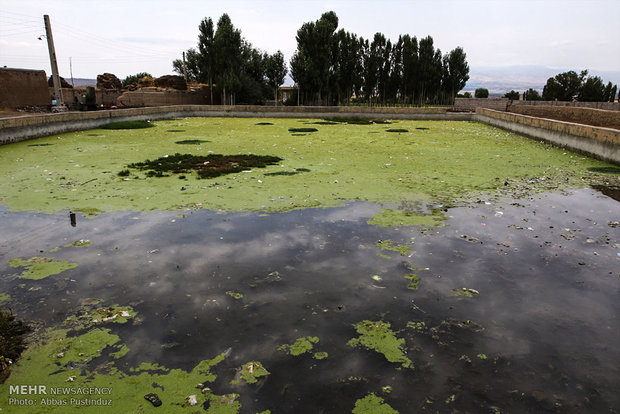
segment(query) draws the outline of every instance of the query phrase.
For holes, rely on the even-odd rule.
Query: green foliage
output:
[[[144,77],[149,76],[147,77],[151,77],[153,76],[149,73],[145,72],[141,72],[134,75],[127,76],[122,82],[122,87],[124,88],[128,86],[128,85],[135,84],[141,79]]]
[[[489,94],[489,93],[488,89],[484,88],[479,88],[475,90],[475,95],[474,93],[475,98],[488,98]]]
[[[520,96],[520,93],[516,91],[512,90],[511,91],[505,94],[503,98],[507,98],[511,100],[519,100]]]
[[[284,56],[281,51],[278,50],[275,54],[266,57],[265,72],[266,76],[268,85],[274,90],[274,100],[277,101],[278,100],[277,95],[278,88],[284,83],[284,79],[287,73],[287,69],[284,60]]]
[[[616,94],[617,86],[609,82],[606,86],[601,78],[597,76],[588,76],[588,71],[584,70],[579,75],[574,71],[565,72],[548,79],[543,91],[542,100],[548,100],[569,101],[576,100],[584,102],[613,102]]]
[[[99,128],[104,129],[115,130],[124,129],[137,129],[150,128],[155,126],[155,124],[148,121],[123,121],[119,122],[114,122],[104,125]]]
[[[542,98],[537,90],[531,88],[524,92],[524,100],[529,101],[537,101],[542,100]]]
[[[127,168],[131,168],[146,171],[147,176],[156,177],[160,177],[167,176],[163,173],[171,173],[178,174],[196,171],[200,178],[213,178],[221,175],[239,172],[251,167],[262,168],[267,166],[276,164],[282,160],[281,158],[272,156],[248,155],[243,154],[235,155],[210,154],[207,156],[200,156],[189,154],[183,154],[177,153],[173,155],[161,157],[154,160],[147,160],[143,162],[129,164]]]

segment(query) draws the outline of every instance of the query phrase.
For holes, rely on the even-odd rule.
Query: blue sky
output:
[[[339,27],[367,38],[380,31],[393,40],[406,32],[419,38],[431,35],[437,47],[445,53],[458,46],[464,47],[473,75],[477,68],[492,66],[537,65],[564,70],[620,71],[620,0],[387,0],[349,0],[229,1],[87,0],[0,0],[0,66],[40,69],[50,73],[46,42],[37,38],[44,33],[43,14],[50,15],[61,76],[69,78],[71,60],[74,77],[94,78],[98,73],[111,72],[122,78],[143,71],[159,76],[172,73],[171,62],[185,50],[196,45],[198,23],[207,15],[215,21],[224,13],[229,13],[233,23],[254,46],[269,53],[281,50],[288,61],[296,49],[295,34],[302,23],[318,19],[323,12],[333,9],[339,17]]]

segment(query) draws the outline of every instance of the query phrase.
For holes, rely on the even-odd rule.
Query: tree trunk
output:
[[[274,88],[274,106],[277,106],[278,100],[277,95],[278,97],[278,92],[277,94],[278,88],[276,88],[278,87]]]
[[[210,104],[212,105],[214,104],[213,99],[213,89],[212,78],[210,75],[209,79],[210,93]]]

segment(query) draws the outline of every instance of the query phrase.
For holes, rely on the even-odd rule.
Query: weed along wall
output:
[[[539,118],[519,114],[500,112],[483,108],[477,108],[475,120],[530,137],[543,140],[557,146],[584,153],[609,162],[620,164],[620,130],[585,125]]]

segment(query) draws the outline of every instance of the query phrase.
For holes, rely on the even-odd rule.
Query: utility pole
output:
[[[51,27],[49,17],[48,15],[44,15],[44,20],[46,33],[46,37],[49,51],[51,68],[52,72],[52,77],[55,95],[58,108],[64,108],[64,102],[61,89],[60,77],[58,71],[57,61],[55,51],[53,40]]]
[[[186,84],[187,82],[187,74],[186,63],[185,56],[185,52],[184,50],[182,54],[183,60],[182,59],[183,65],[183,73]]]

